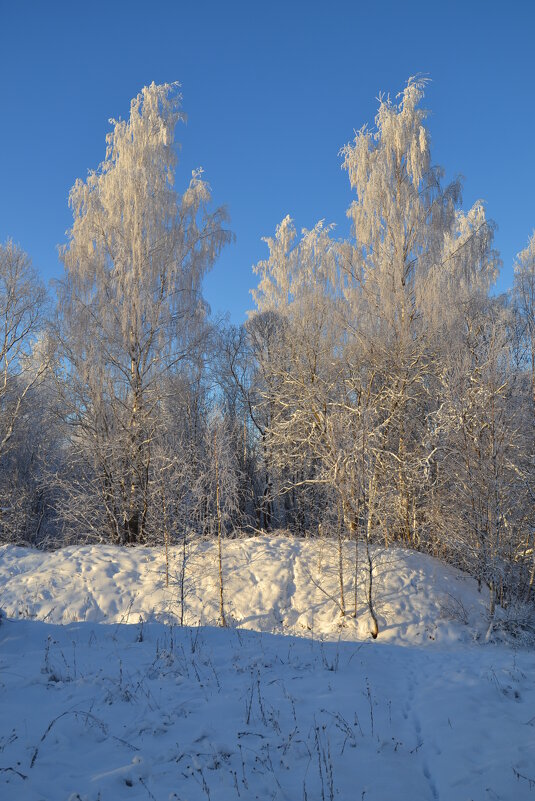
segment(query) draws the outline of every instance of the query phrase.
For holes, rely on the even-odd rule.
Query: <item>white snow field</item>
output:
[[[0,800],[5,801],[236,801],[283,799],[290,801],[496,801],[535,800],[535,651],[509,642],[485,643],[485,600],[472,579],[430,557],[394,548],[376,555],[376,601],[381,630],[377,641],[370,641],[362,572],[357,623],[350,617],[340,626],[336,546],[328,541],[291,539],[283,536],[225,541],[223,553],[228,629],[217,628],[218,594],[215,545],[199,545],[186,563],[185,626],[178,626],[180,549],[170,551],[170,586],[166,589],[164,550],[105,546],[70,547],[50,554],[6,545],[0,548],[0,606],[6,615],[0,626]],[[352,545],[346,544],[346,605],[353,610]]]

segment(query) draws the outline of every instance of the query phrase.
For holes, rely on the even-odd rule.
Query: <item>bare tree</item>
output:
[[[44,332],[46,301],[46,291],[32,266],[28,255],[9,239],[5,245],[0,245],[0,372],[0,490],[3,496],[0,515],[0,540],[33,543],[40,539],[44,513],[38,488],[40,470],[37,466],[45,440],[43,429],[38,420],[41,409],[38,389],[50,364],[48,342]]]
[[[46,292],[26,253],[9,239],[6,244],[0,246],[0,400],[2,410],[2,418],[0,426],[0,457],[8,447],[27,394],[43,374],[48,366],[47,342],[42,337]]]
[[[204,522],[210,536],[216,538],[217,546],[217,566],[219,601],[219,612],[218,621],[221,626],[227,626],[227,617],[225,597],[223,542],[226,537],[232,534],[238,522],[239,502],[239,491],[241,480],[239,452],[240,430],[223,417],[220,409],[216,407],[209,416],[205,431],[205,461],[196,488],[197,501],[204,511]]]

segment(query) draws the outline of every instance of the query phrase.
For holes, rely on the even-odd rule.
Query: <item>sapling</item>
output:
[[[220,409],[216,408],[209,420],[205,434],[205,445],[209,460],[198,482],[196,495],[208,518],[208,527],[212,535],[215,522],[216,550],[218,585],[218,622],[220,626],[227,627],[227,621],[225,603],[223,554],[223,540],[239,508],[239,485],[241,471],[239,453],[236,448],[236,436],[238,432],[235,426],[225,419]]]

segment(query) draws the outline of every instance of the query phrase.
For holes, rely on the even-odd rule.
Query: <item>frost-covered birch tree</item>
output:
[[[535,519],[533,513],[535,496],[535,322],[535,231],[530,238],[527,246],[518,254],[514,268],[514,281],[512,295],[515,324],[515,343],[517,343],[517,369],[523,374],[529,374],[530,402],[525,404],[524,409],[525,422],[524,431],[524,447],[530,470],[526,479],[527,495],[523,556],[522,561],[529,563],[529,576],[526,582],[525,598],[531,599],[535,582]]]
[[[365,544],[372,579],[370,543],[398,540],[415,547],[429,547],[434,535],[431,524],[437,464],[444,452],[436,417],[441,405],[444,358],[455,337],[450,336],[459,322],[456,312],[459,304],[467,311],[474,293],[487,292],[496,272],[497,258],[492,248],[493,228],[480,201],[466,213],[460,211],[460,181],[442,187],[443,170],[432,163],[425,111],[421,107],[426,81],[411,78],[397,102],[381,97],[374,129],[364,126],[343,150],[344,164],[357,197],[347,212],[352,224],[352,238],[344,242],[332,241],[332,230],[319,225],[298,242],[290,218],[283,220],[274,238],[267,240],[271,255],[256,267],[262,278],[254,295],[260,314],[277,314],[287,327],[278,344],[282,351],[270,364],[269,400],[272,411],[266,433],[272,446],[286,464],[307,460],[315,469],[301,475],[301,484],[321,483],[334,489],[340,500],[347,528]]]
[[[526,248],[519,253],[514,267],[514,275],[513,296],[521,323],[520,337],[525,346],[526,354],[526,360],[529,365],[531,376],[531,387],[534,413],[535,411],[535,231],[531,237]]]
[[[275,460],[282,473],[281,491],[286,495],[305,491],[307,509],[320,521],[333,519],[332,506],[338,513],[337,535],[338,543],[339,606],[342,616],[346,613],[344,561],[342,554],[344,531],[350,533],[355,543],[355,559],[352,571],[354,588],[353,614],[357,614],[357,578],[359,571],[359,544],[364,543],[369,571],[367,602],[371,615],[373,636],[377,636],[378,630],[371,589],[370,527],[365,522],[366,480],[369,468],[371,431],[375,423],[373,373],[367,372],[361,353],[350,347],[350,332],[343,327],[345,298],[342,293],[338,243],[332,238],[333,227],[319,223],[310,231],[304,230],[298,241],[291,219],[286,218],[277,229],[275,238],[266,240],[271,252],[269,258],[256,267],[262,276],[255,298],[262,314],[276,314],[285,325],[279,324],[279,347],[283,352],[267,362],[271,375],[266,396],[272,410],[268,433]],[[357,389],[356,375],[369,386]]]
[[[50,444],[49,434],[52,428],[47,410],[47,393],[43,386],[50,362],[47,338],[45,334],[46,314],[46,291],[31,263],[29,256],[9,239],[0,249],[0,541],[36,544],[42,540],[46,510],[40,479],[45,447]]]
[[[174,189],[178,154],[174,136],[177,123],[184,119],[177,84],[152,84],[132,100],[128,120],[112,121],[104,161],[85,180],[77,179],[68,198],[75,218],[62,254],[67,276],[60,288],[58,335],[62,360],[65,419],[70,427],[74,482],[66,480],[65,510],[77,528],[122,543],[145,542],[152,495],[151,479],[153,443],[162,426],[162,399],[168,375],[175,373],[203,346],[205,307],[201,294],[202,280],[231,234],[224,228],[225,214],[221,208],[209,212],[210,190],[200,170],[196,170],[182,195]]]
[[[411,543],[417,538],[418,496],[417,469],[423,454],[419,453],[427,409],[427,388],[432,356],[426,331],[425,300],[434,287],[430,286],[442,263],[444,238],[455,223],[455,208],[460,196],[460,184],[455,180],[444,189],[441,184],[443,170],[432,163],[429,134],[424,124],[426,113],[420,106],[425,86],[425,80],[410,79],[397,103],[382,96],[373,130],[365,126],[357,132],[354,142],[344,147],[344,166],[357,197],[348,210],[354,239],[343,248],[342,266],[347,278],[344,294],[347,301],[348,329],[358,329],[357,341],[351,337],[359,349],[366,352],[365,361],[374,367],[376,386],[381,405],[381,458],[375,465],[369,484],[370,497],[380,497],[381,472],[387,471],[395,491],[388,505],[391,510],[387,524],[390,534]]]
[[[511,313],[502,300],[481,295],[472,297],[470,305],[460,313],[456,345],[444,365],[442,403],[436,419],[443,428],[444,457],[441,461],[437,487],[443,498],[443,534],[445,543],[460,565],[489,588],[489,615],[492,621],[497,603],[506,604],[517,591],[519,575],[515,566],[520,560],[524,543],[522,532],[526,530],[526,490],[530,470],[522,405],[522,383],[520,374],[511,369],[508,319]]]
[[[318,437],[317,422],[330,398],[326,396],[333,373],[333,361],[337,338],[331,281],[336,268],[331,226],[319,223],[310,231],[304,230],[299,240],[292,220],[288,215],[277,228],[274,238],[266,238],[270,256],[254,268],[261,277],[258,288],[252,293],[258,309],[248,322],[248,329],[263,378],[255,410],[266,421],[263,437],[273,470],[278,472],[279,491],[282,495],[286,512],[286,523],[301,534],[305,532],[319,512],[317,489],[331,484],[326,474],[325,454],[320,452],[324,439],[323,433]],[[308,488],[305,499],[302,488]]]

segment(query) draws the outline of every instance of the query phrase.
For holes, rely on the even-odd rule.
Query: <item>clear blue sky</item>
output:
[[[272,234],[277,223],[289,212],[299,227],[311,227],[320,218],[338,223],[340,236],[348,231],[345,212],[352,196],[337,153],[363,123],[373,121],[379,92],[398,93],[410,75],[423,72],[433,78],[427,93],[433,160],[446,168],[447,176],[465,175],[464,206],[481,197],[487,203],[487,214],[498,223],[497,243],[504,263],[499,290],[511,285],[514,254],[524,247],[535,225],[535,3],[530,0],[363,2],[278,2],[189,1],[76,0],[0,0],[0,63],[3,87],[0,118],[0,242],[10,236],[22,245],[46,279],[62,275],[55,246],[64,242],[71,218],[66,199],[72,183],[103,160],[109,117],[127,116],[130,100],[145,83],[180,80],[189,125],[176,130],[182,149],[176,187],[183,190],[193,167],[203,166],[217,204],[227,204],[237,242],[224,253],[206,282],[206,295],[214,311],[230,311],[233,321],[240,322],[252,304],[248,290],[257,283],[250,266],[267,254],[260,237]]]

